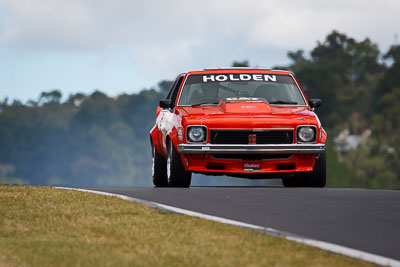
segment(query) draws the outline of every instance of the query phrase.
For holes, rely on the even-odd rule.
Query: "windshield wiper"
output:
[[[219,103],[217,102],[210,102],[212,103],[208,102],[202,102],[200,103],[199,103],[191,105],[191,107],[205,105],[214,105]]]
[[[297,102],[289,101],[285,101],[279,100],[277,101],[269,101],[269,104],[298,104]]]

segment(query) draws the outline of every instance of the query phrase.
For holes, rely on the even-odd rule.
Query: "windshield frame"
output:
[[[293,104],[268,104],[272,106],[283,106],[302,107],[309,107],[307,98],[305,96],[303,91],[292,73],[287,73],[289,74],[277,74],[279,75],[283,75],[291,77],[300,93],[304,101],[305,105]],[[189,76],[194,75],[202,75],[197,73],[198,74],[188,74],[186,75],[179,91],[179,95],[176,101],[176,107],[191,107],[194,105],[179,105],[180,99],[187,80]],[[219,104],[215,104],[209,103],[211,104],[205,104],[201,105],[201,107],[212,106],[216,106]],[[246,72],[246,74],[254,74],[250,72]],[[268,71],[267,75],[269,74],[271,75],[276,73],[269,73]],[[217,73],[215,74],[220,74],[218,73]]]

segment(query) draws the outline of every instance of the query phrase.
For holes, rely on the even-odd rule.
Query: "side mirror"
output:
[[[162,109],[166,109],[170,108],[171,100],[169,99],[162,99],[164,100],[160,100],[159,105]]]
[[[311,108],[314,109],[320,107],[322,103],[322,100],[320,99],[310,99],[309,102]]]

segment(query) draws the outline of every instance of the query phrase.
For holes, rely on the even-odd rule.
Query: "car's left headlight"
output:
[[[299,126],[297,129],[297,141],[300,142],[315,142],[316,140],[316,127],[314,126]]]
[[[207,128],[204,126],[188,126],[187,129],[187,141],[190,142],[205,142],[207,139]]]

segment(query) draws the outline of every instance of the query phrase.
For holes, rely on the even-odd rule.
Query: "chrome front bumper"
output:
[[[182,154],[319,154],[325,151],[325,144],[283,144],[253,145],[232,145],[210,144],[178,144],[178,152]]]

